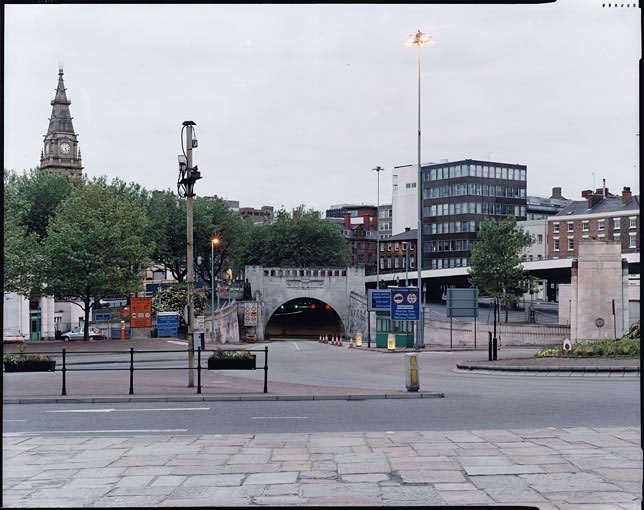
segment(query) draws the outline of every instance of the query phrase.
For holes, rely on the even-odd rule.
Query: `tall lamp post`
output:
[[[377,274],[377,289],[380,289],[379,278],[380,255],[379,244],[379,239],[380,237],[379,232],[380,228],[379,205],[379,173],[385,169],[379,166],[378,166],[372,169],[372,170],[377,172],[377,233],[377,252],[376,256]]]
[[[211,343],[215,344],[214,343],[214,329],[215,331],[214,322],[214,297],[215,293],[214,256],[214,247],[219,244],[220,240],[217,238],[213,238],[211,241]]]
[[[181,136],[182,154],[178,156],[179,166],[179,176],[177,184],[177,189],[179,196],[186,197],[187,203],[187,276],[188,289],[187,306],[188,367],[188,387],[194,387],[194,335],[193,331],[194,325],[194,309],[193,305],[194,277],[193,258],[194,254],[193,239],[193,211],[194,185],[201,176],[197,166],[192,166],[192,149],[197,147],[197,140],[193,138],[195,122],[191,121],[184,121]],[[186,144],[184,148],[183,131],[186,130]]]
[[[422,237],[422,219],[423,189],[421,177],[421,111],[420,107],[421,91],[421,66],[420,52],[422,44],[431,43],[431,37],[419,30],[416,34],[408,39],[408,45],[418,45],[418,164],[417,179],[418,201],[418,216],[417,249],[418,287],[420,293],[422,285],[422,264],[423,260]],[[421,305],[421,312],[416,337],[416,343],[415,347],[418,348],[422,346],[424,342],[423,335],[424,323],[423,325],[424,315],[424,309]]]

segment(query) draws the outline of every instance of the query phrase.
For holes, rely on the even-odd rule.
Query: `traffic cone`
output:
[[[328,335],[324,335],[324,338],[323,343],[328,344]]]
[[[350,338],[349,348],[353,348],[352,337],[353,336],[348,337]]]

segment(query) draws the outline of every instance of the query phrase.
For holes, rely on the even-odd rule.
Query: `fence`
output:
[[[488,332],[493,331],[494,324],[455,320],[438,320],[425,316],[425,343],[429,345],[487,348]],[[511,346],[525,346],[558,345],[562,343],[565,338],[570,338],[570,325],[509,324],[505,323],[497,323],[496,329],[497,337],[501,338],[500,345]]]
[[[66,357],[67,353],[65,347],[60,351],[48,351],[38,352],[38,354],[51,355],[56,355],[60,354],[62,357],[62,367],[53,371],[62,371],[62,388],[61,395],[67,396],[66,373],[70,371],[129,371],[129,394],[134,395],[134,372],[137,370],[190,370],[188,366],[180,367],[141,367],[135,368],[135,361],[134,357],[135,353],[143,354],[154,353],[189,353],[190,349],[172,350],[136,350],[131,347],[128,351],[118,350],[84,351],[75,351],[70,354],[129,354],[129,368],[67,368]],[[197,366],[194,368],[197,372],[197,393],[201,395],[201,390],[202,352],[214,352],[218,349],[202,349],[198,346],[197,351]],[[268,390],[267,382],[268,366],[267,362],[268,354],[268,347],[264,347],[264,366],[259,368],[264,370],[264,383],[263,392],[267,394]],[[226,349],[226,351],[263,352],[258,349]],[[107,361],[99,361],[91,363],[99,364],[104,363],[114,363]]]

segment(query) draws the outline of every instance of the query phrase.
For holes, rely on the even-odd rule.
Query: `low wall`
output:
[[[560,345],[565,338],[570,338],[570,325],[507,324],[503,323],[497,323],[497,338],[501,338],[500,345],[504,346],[549,345]],[[425,319],[424,341],[426,345],[450,346],[450,320]],[[474,347],[474,322],[452,320],[452,347]],[[487,347],[488,333],[493,331],[493,324],[481,324],[476,322],[476,344],[477,348]]]
[[[366,339],[368,329],[367,324],[367,296],[359,294],[351,290],[349,300],[349,321],[347,335],[355,338],[357,333],[361,332]]]
[[[238,304],[234,303],[219,310],[216,310],[214,314],[214,334],[215,344],[240,344],[240,340],[238,314]],[[211,314],[205,314],[205,345],[212,344],[212,337],[211,333],[212,329],[212,318]]]

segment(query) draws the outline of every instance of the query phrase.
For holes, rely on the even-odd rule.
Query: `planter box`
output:
[[[32,372],[51,371],[55,371],[56,360],[47,361],[49,360],[29,360],[31,361],[15,362],[4,362],[4,372]]]
[[[233,359],[208,359],[208,370],[252,370],[256,369],[256,356],[252,356],[251,358]]]

